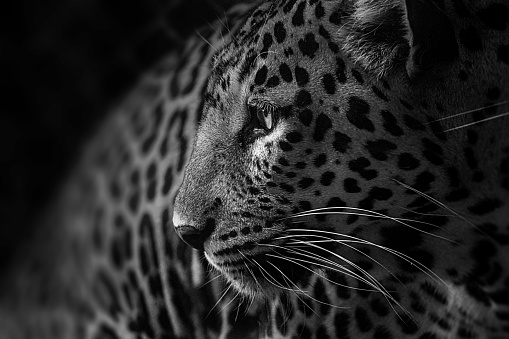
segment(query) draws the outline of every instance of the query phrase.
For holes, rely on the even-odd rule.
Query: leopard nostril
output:
[[[201,229],[190,225],[181,225],[176,227],[177,233],[182,240],[189,245],[196,249],[200,250],[204,250],[204,243],[207,238],[212,234],[216,226],[216,221],[212,218],[208,218],[205,223],[205,227]]]
[[[182,240],[187,244],[198,250],[202,250],[204,249],[203,245],[205,240],[204,233],[198,229],[192,226],[185,225],[177,227],[177,233]]]

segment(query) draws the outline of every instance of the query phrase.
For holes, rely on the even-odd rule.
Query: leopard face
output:
[[[504,132],[503,100],[509,98],[509,63],[499,52],[509,41],[480,19],[466,27],[449,1],[440,8],[419,8],[418,1],[383,1],[375,3],[364,1],[278,1],[261,4],[215,58],[204,96],[203,115],[183,182],[175,202],[173,222],[178,233],[186,243],[204,251],[207,261],[237,289],[247,295],[273,297],[289,290],[296,291],[313,277],[325,283],[383,291],[386,282],[397,280],[407,286],[430,286],[446,299],[445,304],[464,306],[465,300],[489,300],[488,308],[498,301],[492,295],[508,289],[500,284],[507,272],[507,260],[502,259],[507,249],[497,236],[505,233],[503,220],[508,214],[507,163],[509,141]],[[490,8],[486,2],[468,2],[467,7],[474,17]],[[425,23],[418,18],[436,18]],[[412,303],[402,296],[400,303]]]

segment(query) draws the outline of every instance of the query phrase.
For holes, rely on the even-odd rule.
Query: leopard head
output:
[[[313,274],[331,281],[330,270],[350,276],[375,276],[381,281],[393,275],[402,280],[415,279],[415,274],[427,279],[431,273],[455,284],[471,279],[484,283],[490,272],[481,271],[480,267],[501,255],[494,240],[479,234],[502,232],[503,219],[507,214],[509,139],[505,136],[508,119],[501,117],[503,106],[498,104],[509,97],[508,37],[493,34],[493,29],[481,21],[464,26],[451,3],[391,0],[379,1],[275,1],[261,4],[246,20],[245,24],[215,56],[203,101],[202,118],[181,188],[175,202],[173,223],[182,239],[194,247],[203,250],[208,261],[235,287],[246,294],[270,296],[297,285]],[[470,9],[480,14],[486,4],[479,2]],[[489,249],[490,258],[480,254],[480,248]]]

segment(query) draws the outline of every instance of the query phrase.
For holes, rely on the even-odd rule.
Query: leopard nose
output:
[[[175,212],[173,219],[173,223],[176,231],[180,238],[187,244],[196,249],[200,250],[204,250],[204,243],[210,236],[213,232],[215,228],[215,219],[209,218],[203,223],[202,227],[197,227],[186,222]]]
[[[196,249],[200,250],[204,250],[204,241],[202,232],[198,229],[192,226],[187,225],[183,225],[176,228],[178,236],[185,242],[185,243]]]

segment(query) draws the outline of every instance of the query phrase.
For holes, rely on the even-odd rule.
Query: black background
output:
[[[179,47],[198,27],[224,15],[224,10],[233,0],[128,0],[121,2],[109,0],[54,0],[48,1],[24,0],[10,2],[10,8],[3,8],[0,20],[0,268],[7,264],[14,249],[30,236],[34,217],[44,207],[59,181],[63,177],[73,160],[79,156],[79,146],[104,116],[112,102],[133,85],[141,72],[150,66],[170,49]]]

